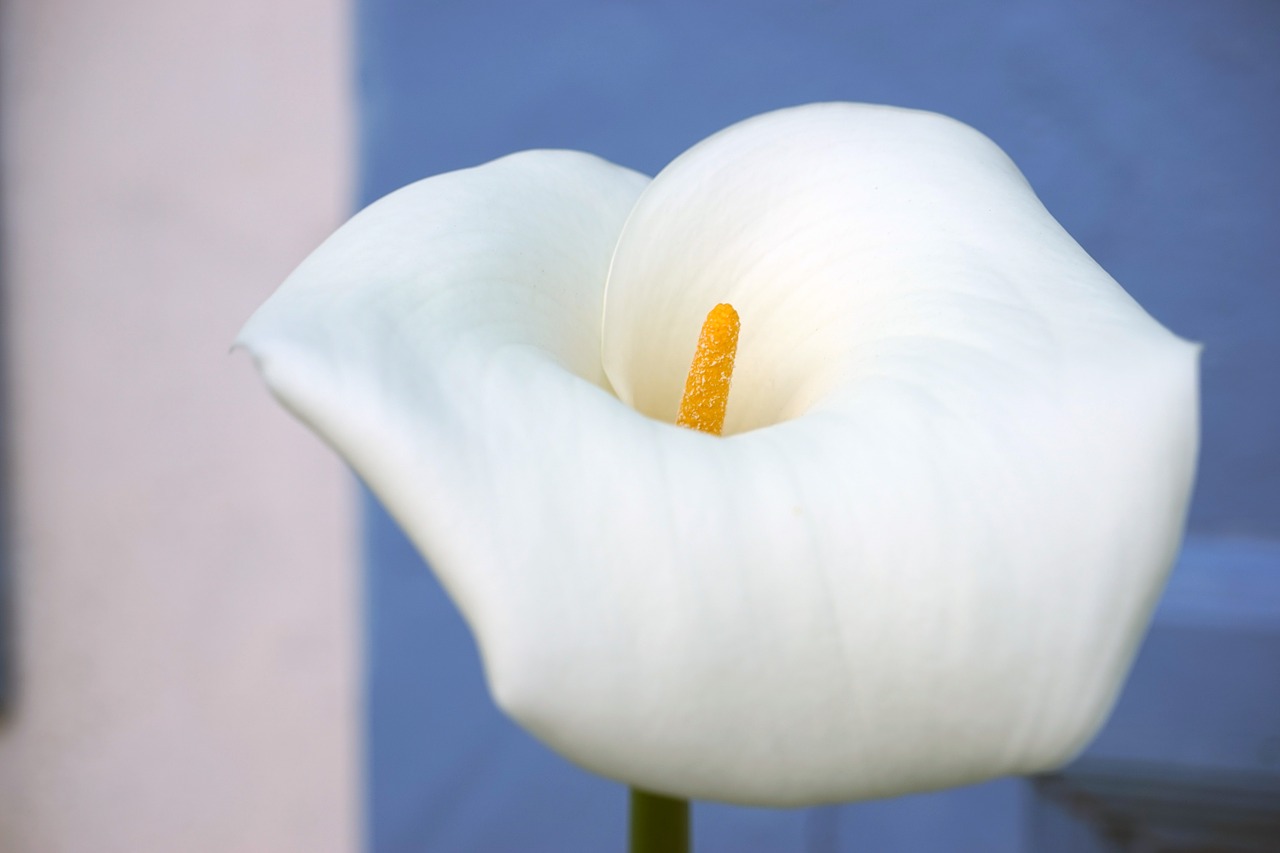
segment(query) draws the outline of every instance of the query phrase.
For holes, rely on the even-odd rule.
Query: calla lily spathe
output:
[[[1154,322],[1050,217],[1009,158],[980,133],[942,116],[881,106],[824,103],[770,113],[733,126],[687,151],[653,180],[580,152],[532,151],[418,182],[369,206],[324,243],[251,319],[241,336],[277,398],[339,450],[376,492],[429,561],[476,634],[494,700],[528,731],[581,766],[639,787],[684,797],[784,806],[892,795],[1054,767],[1074,756],[1108,713],[1179,545],[1197,451],[1197,349]],[[724,439],[672,426],[702,317],[719,301],[735,305],[743,323]]]

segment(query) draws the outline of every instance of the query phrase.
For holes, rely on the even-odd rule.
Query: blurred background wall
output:
[[[245,357],[227,353],[241,322],[349,211],[352,168],[348,10],[343,0],[192,0],[6,0],[0,10],[4,327],[9,523],[6,539],[11,599],[4,621],[11,647],[10,702],[0,726],[0,849],[9,853],[188,851],[348,851],[359,843],[359,591],[355,560],[352,484],[336,459],[269,399]]]

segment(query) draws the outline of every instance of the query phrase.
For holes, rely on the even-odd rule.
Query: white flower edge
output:
[[[576,763],[629,784],[683,796],[778,807],[891,795],[1057,766],[1077,751],[1109,710],[1178,546],[1196,453],[1196,349],[1161,329],[1055,224],[999,149],[972,129],[932,114],[860,105],[815,105],[761,116],[718,134],[679,158],[653,182],[580,153],[533,151],[418,183],[369,207],[323,245],[255,316],[242,335],[275,394],[350,460],[429,560],[477,635],[494,699],[521,725]],[[666,420],[707,308],[731,300],[744,320],[728,428],[773,425],[717,440],[644,417],[609,394],[610,381],[623,399]],[[597,319],[611,255],[603,342]]]

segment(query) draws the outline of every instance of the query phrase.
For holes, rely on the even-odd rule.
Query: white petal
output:
[[[584,156],[532,153],[419,184],[372,207],[327,242],[247,326],[244,337],[276,393],[348,457],[427,555],[478,636],[492,692],[506,711],[552,747],[590,769],[652,790],[745,803],[795,805],[921,790],[1053,765],[1072,753],[1107,709],[1177,544],[1195,452],[1195,353],[1147,319],[1059,230],[990,142],[943,119],[845,106],[779,114],[732,129],[693,151],[655,181],[636,209],[611,271],[605,361],[620,393],[667,419],[658,399],[679,393],[702,313],[727,297],[743,314],[742,362],[730,414],[739,428],[792,419],[721,440],[641,417],[610,395],[588,350],[599,339],[587,305],[598,300],[611,245],[643,180]],[[878,243],[847,233],[868,197],[845,203],[849,158],[883,177],[875,203],[897,218]],[[914,150],[928,175],[936,159],[958,168],[916,213],[903,195],[934,187],[894,151]],[[931,209],[964,210],[975,235],[956,242]],[[804,139],[835,113],[826,159]],[[883,141],[869,149],[849,143],[864,118]],[[858,266],[873,294],[841,273]],[[1007,283],[1023,269],[1049,278]],[[817,171],[833,195],[813,191]],[[752,140],[773,139],[768,158]]]
[[[492,510],[489,492],[507,476],[526,476],[523,467],[495,470],[487,448],[490,434],[537,432],[563,402],[532,387],[520,388],[527,410],[503,398],[498,377],[510,363],[546,375],[559,393],[609,399],[599,357],[602,296],[609,260],[622,223],[648,178],[589,155],[566,151],[529,151],[418,182],[376,201],[331,236],[252,317],[239,336],[278,399],[334,446],[367,482],[435,566],[442,581],[467,615],[482,607],[484,587],[502,581],[468,559],[471,551],[487,547],[473,514]]]
[[[796,603],[774,642],[797,645],[781,667],[828,680],[804,684],[760,678],[756,707],[793,703],[795,714],[769,711],[786,746],[827,777],[796,800],[888,794],[1055,766],[1084,744],[1110,707],[1180,541],[1197,445],[1197,348],[1172,336],[1144,313],[1048,215],[1013,164],[985,136],[942,116],[883,107],[831,103],[768,114],[726,130],[684,154],[656,178],[636,205],[615,254],[606,300],[604,367],[620,397],[656,418],[672,419],[699,325],[711,305],[728,300],[742,315],[742,334],[726,426],[733,447],[742,482],[727,482],[720,500],[729,506],[703,530],[710,540],[745,540],[740,586],[809,589],[774,598],[774,608]],[[787,504],[806,530],[788,534]],[[735,519],[732,507],[746,500],[756,505]]]

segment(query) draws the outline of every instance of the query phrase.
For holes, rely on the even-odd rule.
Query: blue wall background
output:
[[[358,0],[361,204],[427,175],[476,164],[525,147],[579,148],[652,174],[686,147],[734,121],[773,108],[819,100],[863,100],[930,109],[956,116],[988,134],[1010,154],[1067,230],[1158,319],[1184,337],[1203,341],[1203,451],[1190,528],[1200,537],[1280,540],[1280,333],[1280,4],[1258,0],[1127,2],[895,2],[672,0],[513,2]],[[469,634],[433,578],[371,498],[367,518],[369,638],[369,826],[377,850],[621,850],[625,824],[625,788],[578,771],[544,749],[492,709]],[[777,812],[699,805],[695,818],[698,850],[1022,850],[1027,829],[1017,819],[1030,795],[1024,783],[1008,780],[955,793],[850,807]]]

